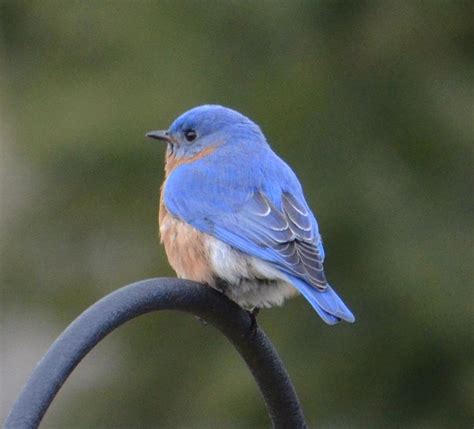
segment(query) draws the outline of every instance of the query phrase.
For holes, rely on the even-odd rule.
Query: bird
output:
[[[148,132],[146,136],[166,143],[165,173],[160,195],[158,222],[161,239],[169,262],[179,278],[196,281],[215,288],[246,310],[257,312],[261,309],[281,305],[288,298],[301,294],[311,305],[324,322],[332,326],[340,321],[355,322],[354,316],[327,281],[323,266],[325,255],[317,221],[306,200],[300,182],[290,166],[273,151],[259,126],[249,118],[233,109],[215,104],[206,104],[191,109],[180,115],[168,129]]]

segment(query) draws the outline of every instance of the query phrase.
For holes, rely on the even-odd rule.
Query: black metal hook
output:
[[[295,429],[306,428],[303,414],[296,392],[279,356],[266,335],[258,326],[254,326],[251,316],[237,305],[218,292],[195,282],[177,279],[156,278],[142,281],[128,285],[109,294],[87,309],[59,336],[39,362],[20,394],[4,424],[4,429],[30,429],[37,428],[51,403],[63,384],[74,369],[90,350],[108,334],[122,324],[140,315],[157,310],[177,310],[194,314],[219,329],[231,342],[245,361],[257,383],[263,396],[274,428],[283,429]]]

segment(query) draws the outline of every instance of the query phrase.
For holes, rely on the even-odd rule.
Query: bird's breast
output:
[[[201,233],[190,225],[173,216],[162,203],[160,207],[159,224],[161,240],[164,246],[170,264],[180,278],[187,279],[203,283],[211,284],[213,280],[213,273],[210,266],[205,234]]]
[[[198,231],[190,225],[174,216],[169,212],[164,201],[164,195],[167,183],[172,173],[181,165],[193,163],[208,156],[214,152],[218,144],[208,147],[196,154],[188,158],[178,158],[172,153],[167,154],[165,166],[165,180],[161,188],[159,214],[158,218],[161,240],[164,246],[170,264],[177,273],[179,277],[209,284],[213,281],[213,275],[209,263],[209,254],[206,243],[206,239],[207,235]]]

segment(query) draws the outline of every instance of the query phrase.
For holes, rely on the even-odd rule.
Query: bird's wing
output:
[[[327,323],[333,324],[341,320],[354,321],[353,315],[327,283],[323,269],[324,253],[316,221],[302,196],[298,197],[293,192],[280,190],[279,195],[271,197],[263,191],[254,189],[245,194],[240,186],[238,197],[242,203],[237,205],[232,197],[233,190],[229,188],[227,195],[222,194],[222,198],[232,200],[232,207],[226,203],[223,210],[223,199],[206,198],[205,195],[212,195],[212,189],[207,189],[207,184],[200,184],[200,192],[187,186],[176,188],[171,192],[165,192],[165,204],[171,213],[189,223],[199,230],[215,237],[245,253],[269,262],[288,275],[291,282],[305,297]]]
[[[277,208],[267,196],[262,191],[256,191],[250,199],[235,213],[215,218],[211,217],[213,227],[210,233],[252,255],[271,262],[281,270],[304,281],[320,290],[324,290],[328,287],[323,268],[323,254],[320,236],[314,225],[315,221],[308,208],[298,202],[294,196],[287,192],[281,194],[281,209]],[[238,241],[242,241],[242,245],[236,245]]]

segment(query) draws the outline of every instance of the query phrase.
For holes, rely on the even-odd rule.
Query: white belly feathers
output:
[[[285,299],[298,294],[297,290],[290,283],[285,275],[265,261],[245,254],[235,249],[223,242],[211,236],[206,236],[205,245],[207,249],[209,263],[215,275],[230,285],[224,291],[229,297],[240,305],[247,308],[258,307],[270,307],[274,305],[281,305]]]

